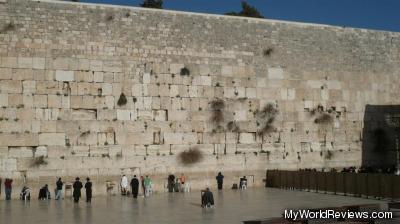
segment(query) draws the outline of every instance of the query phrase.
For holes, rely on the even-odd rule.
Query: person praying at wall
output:
[[[133,198],[137,198],[139,190],[139,181],[136,176],[135,174],[134,177],[132,179],[130,183],[132,192]]]
[[[87,177],[86,180],[85,186],[84,186],[86,190],[86,201],[87,203],[91,203],[92,195],[92,182],[91,182],[89,177]]]
[[[152,182],[150,178],[148,178],[150,177],[146,175],[146,176],[144,180],[145,193],[145,197],[149,197],[151,190],[152,186]]]
[[[6,178],[4,183],[5,189],[5,194],[6,200],[11,200],[12,188],[12,184],[13,180],[8,178]]]
[[[180,179],[181,189],[182,192],[184,192],[185,185],[186,179],[185,175],[182,173],[179,179]]]
[[[223,186],[223,181],[224,177],[220,171],[216,177],[218,188],[218,190],[222,190]]]
[[[39,191],[38,199],[41,200],[45,200],[50,199],[50,193],[48,189],[48,185],[46,183]]]
[[[143,193],[143,195],[145,195],[145,191],[144,178],[142,175],[140,178],[140,180]]]
[[[123,175],[121,179],[121,193],[122,195],[126,195],[127,194],[128,186],[128,177],[127,179],[126,175]]]
[[[63,183],[61,179],[60,177],[56,183],[56,193],[55,200],[59,200],[61,198],[62,194]]]
[[[175,180],[175,176],[172,174],[171,173],[168,177],[168,185],[167,183],[168,190],[169,192],[173,192],[174,190]]]
[[[74,202],[77,203],[78,203],[81,196],[81,190],[83,187],[82,181],[81,183],[79,177],[77,177],[73,185],[73,194]]]

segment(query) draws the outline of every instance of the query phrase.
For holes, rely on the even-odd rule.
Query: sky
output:
[[[246,0],[249,4],[256,7],[265,18],[292,21],[333,25],[340,26],[381,30],[400,32],[400,0]],[[241,5],[240,0],[164,0],[164,9],[183,11],[198,12],[217,14],[223,14],[230,11],[241,11]],[[144,0],[81,0],[81,2],[85,2],[133,6],[137,6]]]

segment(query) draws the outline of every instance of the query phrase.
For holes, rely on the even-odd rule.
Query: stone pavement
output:
[[[91,206],[82,201],[77,205],[69,199],[61,201],[39,201],[35,199],[27,203],[20,201],[0,201],[0,223],[8,224],[33,223],[37,224],[52,223],[62,223],[66,224],[77,223],[113,224],[124,223],[240,223],[245,220],[262,219],[281,216],[283,209],[317,208],[358,204],[381,203],[383,207],[385,202],[381,201],[342,196],[275,189],[267,188],[254,188],[242,191],[225,190],[221,192],[214,192],[216,207],[212,209],[201,209],[200,204],[200,192],[183,193],[159,194],[146,199],[141,197],[136,200],[132,198],[118,196],[102,197],[94,197]]]

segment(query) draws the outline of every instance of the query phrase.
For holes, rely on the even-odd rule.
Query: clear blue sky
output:
[[[336,25],[341,26],[363,28],[383,30],[400,32],[400,0],[247,0],[249,4],[255,6],[266,18],[284,20]],[[229,11],[240,11],[241,7],[240,0],[164,0],[164,8],[173,10],[184,11],[200,12],[218,14],[222,14]],[[81,0],[81,2],[103,3],[121,5],[138,6],[143,0]]]

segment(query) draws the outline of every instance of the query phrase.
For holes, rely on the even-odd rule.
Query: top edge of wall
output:
[[[350,27],[322,24],[314,23],[310,23],[291,21],[280,20],[261,18],[256,18],[235,16],[212,14],[193,12],[180,11],[165,9],[156,9],[139,7],[131,6],[115,5],[107,4],[93,3],[75,2],[59,0],[0,0],[0,3],[13,2],[29,1],[39,3],[49,3],[65,5],[78,5],[90,7],[99,7],[119,9],[127,9],[136,11],[140,11],[159,12],[159,13],[175,15],[177,14],[191,16],[196,16],[211,17],[225,19],[234,19],[258,23],[276,23],[292,25],[303,27],[314,27],[327,28],[345,31],[375,32],[391,34],[399,35],[400,32],[381,30],[361,28]]]

